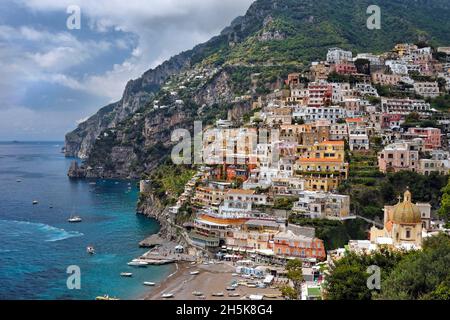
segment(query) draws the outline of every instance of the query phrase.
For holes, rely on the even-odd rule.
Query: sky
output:
[[[66,133],[76,128],[77,124],[85,120],[103,106],[120,99],[127,82],[138,77],[147,70],[155,67],[172,56],[207,40],[216,35],[236,17],[244,14],[254,0],[20,0],[1,0],[0,5],[0,141],[20,140],[25,141],[62,141]],[[80,28],[68,28],[67,21],[76,22],[73,5],[80,9]]]

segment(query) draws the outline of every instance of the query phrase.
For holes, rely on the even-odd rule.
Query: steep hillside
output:
[[[129,83],[120,101],[104,108],[66,137],[66,155],[86,158],[86,166],[77,176],[135,177],[155,167],[170,151],[170,130],[179,127],[190,128],[194,119],[210,122],[231,112],[237,116],[248,111],[250,100],[238,98],[245,94],[254,98],[280,85],[280,78],[291,71],[300,70],[312,60],[323,58],[329,47],[338,46],[360,52],[389,50],[395,43],[425,41],[438,45],[450,43],[450,3],[444,0],[259,0],[253,3],[245,15],[236,19],[218,36],[203,44],[172,58],[160,66],[147,72],[140,78]],[[380,5],[382,12],[381,30],[370,30],[366,29],[367,7],[373,4]],[[260,74],[257,79],[251,77],[256,73]]]

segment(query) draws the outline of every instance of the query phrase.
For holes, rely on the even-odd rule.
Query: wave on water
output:
[[[54,227],[46,224],[29,222],[24,221],[20,221],[0,220],[0,230],[2,230],[2,225],[5,225],[5,230],[1,231],[4,235],[9,230],[12,234],[16,234],[22,231],[28,233],[31,231],[37,233],[42,233],[45,242],[56,242],[64,240],[71,238],[84,236],[84,234],[76,231],[67,231],[63,229]]]

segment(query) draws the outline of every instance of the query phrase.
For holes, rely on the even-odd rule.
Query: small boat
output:
[[[133,276],[133,273],[130,273],[124,272],[119,275],[123,277],[128,277],[128,278]]]
[[[240,297],[240,294],[238,293],[229,293],[228,296],[229,297],[233,298]]]
[[[82,218],[78,216],[73,216],[73,217],[71,216],[68,220],[69,223],[80,223],[82,222]]]
[[[101,301],[116,301],[121,299],[117,298],[111,297],[108,295],[103,295],[105,296],[100,296],[96,297],[96,300]]]
[[[146,286],[154,286],[157,284],[153,282],[144,282],[143,284]]]
[[[189,264],[193,265],[196,265],[196,262],[192,262]]]
[[[92,246],[88,246],[86,250],[88,254],[94,255],[95,253],[95,248]]]
[[[17,179],[16,181],[17,183],[21,183],[23,181],[21,179]]]
[[[231,287],[227,287],[226,290],[229,291],[234,291],[237,289],[235,287],[229,286]]]
[[[213,293],[212,296],[215,297],[224,297],[224,293],[223,292],[219,292],[217,293]]]
[[[134,260],[130,262],[129,261],[128,266],[141,267],[146,267],[150,264],[148,262],[142,261]]]
[[[39,202],[36,200],[35,199],[32,203],[33,205],[37,205]]]
[[[192,295],[197,297],[204,296],[204,294],[203,293],[198,291],[194,291],[193,293],[192,291]]]
[[[166,299],[175,297],[174,296],[174,294],[170,293],[165,293],[167,294],[163,294],[162,297],[162,298]]]
[[[190,275],[197,275],[201,272],[197,271],[194,271],[190,272]]]

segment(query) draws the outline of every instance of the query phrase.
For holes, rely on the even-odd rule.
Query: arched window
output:
[[[409,239],[411,238],[411,230],[407,229],[409,230],[406,230],[406,238]]]

